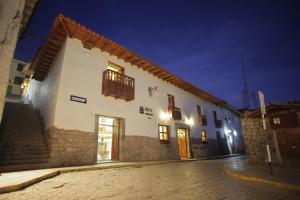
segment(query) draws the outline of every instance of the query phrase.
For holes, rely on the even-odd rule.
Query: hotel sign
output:
[[[86,104],[87,102],[87,98],[77,96],[73,95],[70,96],[70,101],[73,101]]]
[[[149,116],[153,116],[153,113],[152,108],[146,107],[147,106],[143,107],[145,106],[140,106],[139,108],[139,112],[140,114],[144,114]]]

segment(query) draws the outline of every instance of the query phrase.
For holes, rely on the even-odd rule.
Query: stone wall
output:
[[[22,15],[25,3],[25,0],[0,0],[0,25],[1,23],[0,30],[0,122],[1,122],[5,100],[6,92],[8,84],[11,64],[16,44],[19,32]]]
[[[269,142],[270,146],[272,161],[274,163],[280,164],[280,156],[276,140],[276,136],[274,132],[272,130],[268,119],[266,119],[266,125],[267,131],[263,130],[263,123],[261,118],[251,118],[246,115],[248,114],[245,114],[242,118],[241,122],[243,131],[245,147],[247,158],[250,163],[254,163],[265,164],[267,163],[267,149],[266,151],[267,135],[268,135]]]
[[[134,161],[157,160],[175,160],[179,159],[178,146],[176,138],[171,138],[170,143],[168,144],[162,144],[158,138],[147,137],[145,136],[140,136],[126,135],[120,142],[120,161]]]
[[[95,133],[86,132],[75,130],[69,130],[59,129],[55,127],[51,127],[51,128],[47,130],[47,141],[48,141],[50,157],[49,162],[53,164],[54,167],[63,166],[69,166],[84,165],[95,164],[97,157],[97,134]]]
[[[192,152],[193,158],[199,158],[217,156],[222,155],[226,155],[230,154],[226,138],[221,138],[220,144],[219,145],[217,141],[218,140],[209,138],[207,142],[207,144],[202,144],[200,143],[200,139],[194,138],[191,139],[192,143]]]

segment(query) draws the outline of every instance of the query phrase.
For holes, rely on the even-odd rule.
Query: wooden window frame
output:
[[[26,65],[21,63],[18,63],[16,71],[21,72],[23,71]],[[21,70],[18,69],[22,68],[21,69]]]
[[[165,144],[169,144],[170,142],[170,126],[166,125],[158,124],[158,130],[160,143]],[[167,140],[163,139],[161,139],[161,134],[167,134]],[[167,132],[160,131],[160,127],[165,127],[167,128]]]

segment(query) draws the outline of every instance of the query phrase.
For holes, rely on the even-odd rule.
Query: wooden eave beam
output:
[[[142,60],[140,57],[139,57],[138,57],[130,63],[133,65],[138,65],[136,64]]]
[[[149,63],[144,67],[145,72],[146,71],[147,71],[153,68],[153,64]]]
[[[69,29],[62,18],[59,19],[63,29],[70,38],[74,37],[73,36],[73,34]]]

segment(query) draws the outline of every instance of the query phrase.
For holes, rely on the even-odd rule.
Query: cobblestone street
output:
[[[86,199],[147,199],[270,199],[274,200],[279,199],[300,199],[299,193],[287,191],[266,186],[247,183],[238,181],[229,177],[224,173],[223,168],[225,162],[230,162],[230,158],[226,160],[214,160],[204,161],[182,162],[141,167],[142,168],[126,168],[102,170],[69,173],[63,174],[51,179],[46,180],[20,191],[0,195],[1,200],[8,200],[61,199]]]

